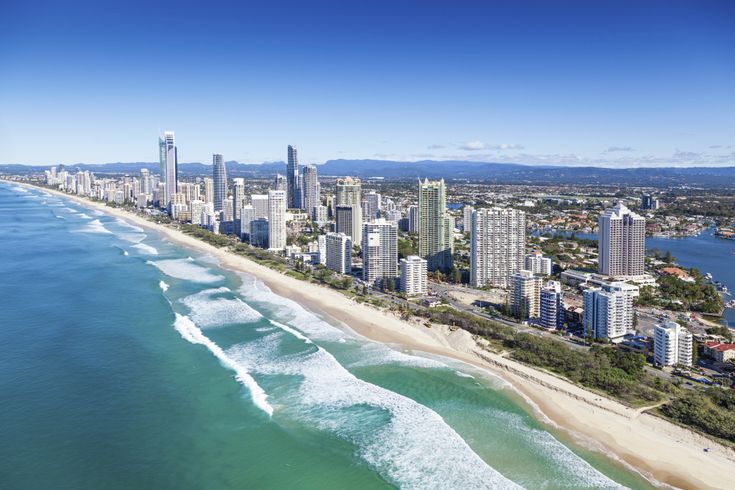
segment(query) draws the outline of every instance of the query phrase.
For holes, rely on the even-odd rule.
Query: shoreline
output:
[[[487,371],[506,381],[524,398],[536,417],[567,435],[578,444],[604,454],[641,474],[654,484],[690,488],[725,488],[735,472],[735,451],[694,432],[655,416],[623,405],[613,400],[588,391],[557,376],[519,363],[482,349],[469,332],[459,330],[452,332],[447,327],[436,325],[426,329],[421,322],[402,320],[392,314],[349,299],[337,291],[290,277],[245,258],[215,247],[171,228],[147,220],[130,212],[59,191],[11,181],[74,201],[82,205],[160,233],[172,242],[214,256],[223,268],[253,275],[280,296],[291,297],[294,290],[299,290],[299,303],[308,309],[338,322],[365,338],[401,349],[429,353],[453,359]],[[706,447],[713,448],[708,454],[702,450]]]

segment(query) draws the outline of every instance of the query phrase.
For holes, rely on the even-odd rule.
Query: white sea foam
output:
[[[548,432],[530,427],[523,422],[521,415],[502,411],[494,411],[488,416],[497,420],[499,424],[510,427],[519,433],[540,456],[550,459],[556,468],[560,468],[566,479],[562,482],[548,482],[559,484],[567,488],[621,489],[625,487],[615,482],[597,470],[586,461],[578,456]]]
[[[268,396],[251,375],[247,371],[245,367],[234,360],[230,357],[216,344],[203,334],[203,333],[190,318],[176,313],[176,317],[174,327],[184,339],[193,344],[199,344],[204,346],[212,352],[219,361],[227,368],[233,370],[236,374],[236,379],[246,387],[250,392],[253,404],[270,416],[273,414],[273,408],[267,401]]]
[[[370,366],[384,364],[398,364],[417,368],[438,369],[450,367],[446,363],[430,358],[407,354],[393,349],[383,344],[372,342],[367,342],[362,345],[357,356],[358,360],[354,362],[350,363],[350,367],[357,367]]]
[[[148,236],[146,234],[138,233],[116,233],[116,237],[117,236],[122,239],[131,243],[139,243],[143,241]]]
[[[252,276],[245,274],[241,274],[243,284],[238,292],[249,302],[260,303],[282,322],[298,329],[310,338],[332,341],[338,341],[347,334],[323,320],[294,301],[275,294],[263,283]]]
[[[85,219],[93,219],[90,216],[84,213],[80,213],[79,216],[80,218]]]
[[[215,289],[209,289],[188,296],[180,300],[190,311],[190,317],[199,328],[208,328],[230,324],[258,322],[262,315],[238,298],[227,298],[218,296],[232,291],[227,286]]]
[[[87,224],[78,231],[88,233],[111,234],[111,232],[105,227],[99,219],[94,219]]]
[[[460,377],[469,378],[474,379],[474,376],[470,374],[463,372],[459,370],[455,370],[455,374]]]
[[[96,216],[104,216],[104,213],[98,210],[92,210],[92,214]]]
[[[139,233],[143,233],[145,230],[142,228],[132,224],[120,218],[116,218],[116,223],[120,224],[120,225]]]
[[[29,191],[23,187],[19,186],[12,186],[13,189],[19,192],[24,193],[28,193]]]
[[[297,393],[288,395],[284,408],[290,415],[333,433],[355,444],[358,455],[388,480],[403,488],[518,488],[518,486],[487,465],[437,413],[411,399],[357,378],[344,368],[329,352],[313,344],[304,352],[291,355],[279,354],[277,347],[284,334],[271,334],[257,341],[234,346],[226,351],[229,356],[252,371],[265,375],[287,375],[302,380]]]
[[[136,249],[137,249],[143,253],[150,255],[158,255],[158,250],[154,247],[144,243],[137,243],[132,247]]]
[[[159,286],[162,291],[165,292],[169,289],[170,286],[165,282],[162,280],[160,281],[159,282]]]
[[[128,256],[129,255],[128,251],[124,250],[123,249],[123,254],[124,256]]]
[[[172,259],[146,262],[161,270],[164,274],[178,279],[187,280],[200,283],[213,283],[224,279],[223,276],[212,273],[210,269],[197,265],[191,257],[184,259]]]

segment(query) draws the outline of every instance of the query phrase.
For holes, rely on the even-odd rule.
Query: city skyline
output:
[[[732,114],[735,104],[730,88],[735,77],[731,54],[735,44],[734,7],[728,2],[646,2],[645,6],[630,2],[569,2],[561,6],[529,1],[511,5],[494,3],[449,9],[439,4],[357,5],[289,4],[289,19],[277,15],[284,6],[214,4],[207,9],[176,5],[173,25],[161,27],[157,19],[172,6],[164,3],[144,8],[134,3],[90,15],[84,2],[11,7],[0,23],[3,43],[0,58],[7,70],[0,87],[5,117],[0,118],[0,162],[29,164],[155,161],[148,135],[176,128],[182,162],[206,162],[215,150],[241,162],[282,161],[284,142],[301,144],[304,164],[340,158],[366,158],[410,161],[431,159],[571,165],[626,166],[727,166],[735,162]],[[163,53],[177,68],[177,77],[161,80],[155,78]],[[300,81],[293,85],[281,72],[285,65]],[[32,144],[39,131],[45,135],[46,145]],[[167,111],[160,111],[161,98],[166,97]],[[222,36],[207,35],[215,25]]]

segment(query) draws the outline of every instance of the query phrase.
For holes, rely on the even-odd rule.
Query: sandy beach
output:
[[[222,267],[254,275],[279,295],[291,298],[313,311],[342,324],[368,339],[389,344],[395,348],[444,356],[487,370],[507,381],[538,410],[540,419],[566,433],[579,443],[605,453],[642,473],[654,483],[682,488],[732,488],[735,483],[735,451],[689,430],[583,389],[555,375],[534,369],[487,351],[467,332],[450,330],[441,326],[426,327],[420,321],[404,321],[390,313],[351,300],[334,290],[292,278],[242,257],[217,248],[173,229],[153,223],[132,213],[83,198],[43,188],[44,192],[57,194],[86,206],[160,233],[173,242],[215,257]]]

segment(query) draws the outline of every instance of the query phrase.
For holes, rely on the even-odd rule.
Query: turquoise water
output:
[[[483,371],[448,360],[393,350],[336,327],[298,305],[298,298],[280,298],[253,277],[222,270],[213,259],[169,243],[155,233],[45,193],[0,182],[0,296],[4,310],[0,327],[0,488],[148,489],[251,488],[564,488],[651,488],[644,479],[604,456],[578,446],[535,419],[531,411],[505,383]]]

